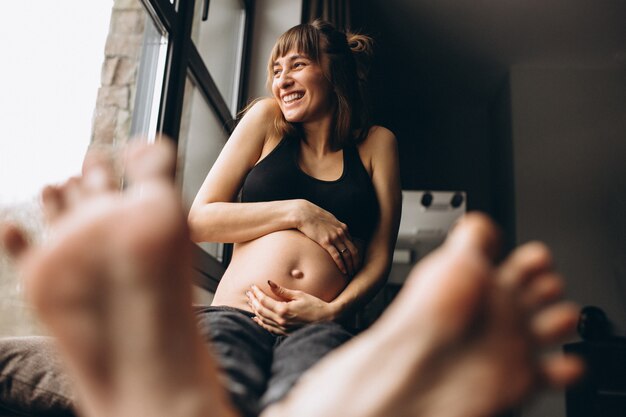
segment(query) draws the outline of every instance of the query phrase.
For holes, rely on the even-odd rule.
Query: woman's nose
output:
[[[293,81],[290,75],[287,71],[281,73],[278,80],[278,84],[279,88],[285,88],[290,86],[293,82]]]

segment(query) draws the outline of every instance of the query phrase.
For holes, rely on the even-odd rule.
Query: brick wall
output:
[[[99,90],[93,121],[92,144],[103,146],[119,146],[125,144],[128,139],[134,103],[138,63],[140,58],[146,15],[146,11],[139,0],[115,0],[112,12],[109,34],[106,43],[101,78],[101,86]]]

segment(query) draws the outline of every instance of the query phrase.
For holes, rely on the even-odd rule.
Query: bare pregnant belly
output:
[[[267,284],[268,279],[289,289],[301,290],[326,301],[332,301],[347,285],[348,278],[342,274],[329,254],[323,248],[300,232],[295,230],[283,230],[266,235],[249,242],[235,245],[232,259],[217,288],[212,305],[226,305],[250,311],[245,293],[254,284],[270,296],[276,298]]]

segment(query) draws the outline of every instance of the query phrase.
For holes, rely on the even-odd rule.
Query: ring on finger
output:
[[[348,251],[348,248],[346,247],[340,250],[340,254],[344,255],[343,254],[347,251]]]

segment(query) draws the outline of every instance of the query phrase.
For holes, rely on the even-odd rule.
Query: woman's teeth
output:
[[[303,97],[304,93],[293,93],[283,97],[283,102],[285,103],[289,103]]]

